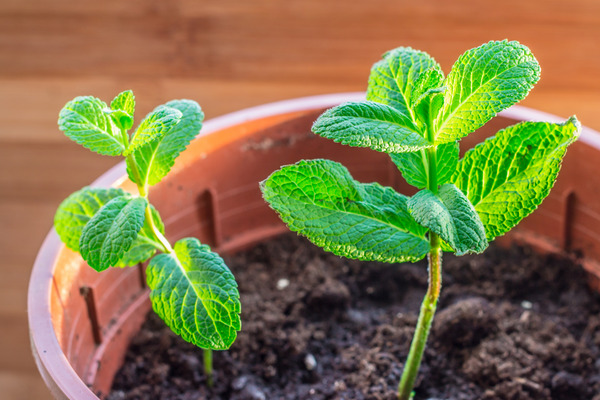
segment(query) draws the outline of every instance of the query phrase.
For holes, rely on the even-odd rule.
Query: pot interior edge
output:
[[[281,165],[291,163],[303,158],[331,157],[347,166],[358,181],[379,181],[409,195],[415,191],[406,185],[387,156],[364,149],[350,148],[310,135],[310,126],[323,107],[319,105],[313,109],[291,114],[289,119],[279,121],[276,126],[238,133],[239,139],[214,146],[215,151],[209,154],[199,151],[201,158],[195,159],[190,153],[185,160],[185,168],[177,169],[151,192],[152,200],[168,222],[167,235],[175,239],[190,235],[196,236],[220,251],[230,252],[286,230],[273,211],[264,204],[257,183]],[[585,266],[597,275],[600,270],[595,260],[600,260],[600,203],[595,200],[599,198],[600,178],[581,180],[591,172],[588,159],[599,156],[599,149],[584,142],[574,144],[568,152],[559,179],[548,200],[533,214],[525,219],[515,235],[524,237],[529,232],[538,232],[544,238],[535,238],[545,247],[566,252],[582,252],[586,258]],[[56,335],[38,335],[32,331],[32,343],[36,357],[58,385],[65,392],[59,381],[78,379],[77,375],[87,377],[93,388],[93,393],[80,381],[87,392],[83,395],[79,393],[77,398],[96,398],[94,392],[106,393],[111,382],[92,383],[98,373],[110,375],[110,382],[115,372],[92,371],[84,360],[101,360],[102,356],[95,353],[102,345],[95,344],[92,327],[75,335],[70,329],[75,316],[64,315],[53,329]],[[30,326],[41,326],[31,318],[38,318],[46,324],[44,330],[52,326],[39,308],[50,309],[49,302],[64,304],[77,303],[81,314],[89,318],[85,302],[79,290],[82,285],[95,287],[97,277],[85,268],[73,277],[57,276],[55,284],[72,284],[60,297],[51,285],[43,289],[47,301],[43,306],[31,295],[32,285],[40,285],[50,272],[40,270],[37,259],[30,284],[29,304]],[[58,367],[70,370],[68,374],[55,372],[55,362],[44,354],[45,346],[60,346],[60,341],[63,348],[76,348],[80,362],[76,373],[63,355]],[[517,121],[506,116],[492,121],[474,140]],[[140,293],[147,294],[141,279],[138,286],[129,291],[129,307],[150,307],[137,300]],[[72,343],[65,343],[66,337],[75,340],[76,335],[81,347],[83,342],[93,344],[89,355]],[[216,140],[219,130],[196,139],[194,146],[200,148],[206,140]],[[41,254],[49,255],[51,246],[57,246],[55,233],[55,238],[42,246]],[[115,307],[119,315],[133,312],[126,306]],[[113,171],[111,175],[112,183],[123,179]],[[99,328],[105,334],[115,327],[109,325]],[[61,255],[39,261],[46,264]],[[554,226],[548,227],[544,220],[553,221]],[[106,183],[107,177],[103,175],[98,182]],[[240,172],[239,160],[246,160]],[[228,131],[245,128],[229,126]],[[102,303],[102,293],[98,293],[98,301]],[[465,148],[473,144],[465,140]],[[112,269],[117,275],[123,270]]]

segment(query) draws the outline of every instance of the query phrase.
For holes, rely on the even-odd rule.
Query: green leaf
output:
[[[421,150],[410,153],[398,153],[390,154],[392,160],[401,172],[407,183],[420,189],[427,187],[428,179],[428,168],[426,150]],[[437,180],[439,185],[449,182],[456,168],[458,161],[459,149],[457,141],[438,145],[436,158],[437,170]]]
[[[210,250],[209,246],[200,244],[199,240],[192,238],[185,238],[175,244],[174,253],[157,255],[151,260],[147,270],[147,281],[151,290],[150,297],[154,310],[176,334],[180,335],[183,339],[200,347],[216,350],[223,350],[230,347],[241,327],[240,315],[241,307],[237,285],[233,276],[220,256]]]
[[[121,134],[120,130],[114,123],[111,117],[103,111],[108,108],[104,102],[91,96],[77,97],[66,104],[60,112],[58,121],[59,129],[64,132],[67,137],[87,148],[102,155],[110,155],[112,156],[121,155],[125,149],[125,147],[121,140]]]
[[[107,109],[103,111],[108,115],[109,115],[116,126],[120,129],[126,131],[130,129],[133,125],[134,120],[132,116],[126,112],[121,110],[111,110]]]
[[[62,202],[57,211],[54,218],[54,225],[58,235],[67,247],[75,251],[79,252],[79,241],[84,227],[87,223],[98,211],[104,205],[114,198],[127,195],[122,189],[114,188],[95,188],[85,187],[78,191],[73,193]]]
[[[147,218],[145,218],[143,227],[127,252],[123,256],[115,266],[118,267],[127,267],[136,265],[150,259],[155,254],[157,249],[162,249],[162,245],[156,242],[155,235]],[[152,214],[154,223],[160,232],[160,233],[164,235],[164,225],[157,210],[150,204],[150,209]]]
[[[411,100],[413,97],[413,90],[420,87],[414,85],[422,73],[429,70],[434,69],[441,71],[439,64],[430,56],[427,53],[407,47],[400,47],[384,54],[383,59],[373,65],[369,79],[366,99],[391,106],[405,115],[410,116],[412,120],[416,122],[417,118],[413,113],[411,105]],[[419,95],[423,94],[422,90]]]
[[[514,41],[492,41],[468,51],[461,55],[453,67],[445,82],[446,89],[444,104],[436,121],[436,143],[442,143],[456,140],[466,136],[482,126],[499,112],[525,98],[531,89],[539,79],[540,73],[540,66],[528,48]]]
[[[423,100],[435,93],[440,93],[444,91],[446,87],[443,87],[444,76],[439,66],[436,66],[424,71],[418,76],[414,84],[414,88],[412,89],[410,103],[411,108],[416,109]]]
[[[296,164],[284,167],[274,173],[260,184],[265,199],[291,229],[305,236],[312,242],[337,255],[363,260],[390,262],[416,261],[424,257],[429,249],[429,242],[424,238],[426,230],[415,222],[406,209],[407,197],[377,183],[363,184],[354,180],[346,168],[340,164],[329,160],[303,160]]]
[[[469,150],[460,162],[452,180],[471,201],[483,222],[488,240],[504,234],[537,208],[549,193],[560,169],[561,162],[569,145],[578,138],[580,123],[573,117],[563,124],[540,122],[524,122],[499,131],[495,136]]]
[[[325,111],[313,124],[312,131],[317,134],[343,144],[353,146],[368,147],[378,151],[387,152],[403,152],[412,151],[432,146],[429,142],[422,137],[417,127],[408,116],[387,105],[368,101],[364,102],[352,102],[343,104]]]
[[[111,103],[109,114],[117,126],[121,129],[126,131],[132,128],[134,122],[135,102],[135,98],[131,90],[127,90],[122,92],[115,97]]]
[[[115,97],[111,103],[110,108],[113,110],[121,110],[125,112],[131,116],[133,116],[135,112],[135,98],[133,93],[131,90],[127,90],[120,93]]]
[[[116,264],[129,249],[136,238],[144,223],[144,213],[147,202],[145,198],[126,195],[112,199],[101,208],[88,222],[84,227],[80,239],[79,248],[83,259],[93,268],[98,271],[102,271]]]
[[[182,117],[181,111],[168,106],[162,105],[153,110],[140,124],[137,129],[125,154],[127,156],[141,147],[158,139],[163,136],[177,124],[179,123]]]
[[[187,147],[190,142],[199,132],[201,128],[204,115],[200,107],[196,102],[189,100],[175,100],[166,104],[166,106],[179,110],[183,115],[179,123],[171,128],[167,133],[157,140],[142,146],[130,155],[133,160],[127,159],[127,169],[130,179],[136,183],[142,185],[146,182],[151,185],[158,183],[171,169],[177,156]],[[140,176],[140,182],[137,181],[136,175]]]
[[[455,250],[457,255],[463,255],[467,253],[482,253],[488,245],[483,225],[473,206],[462,192],[454,184],[445,184],[440,187],[437,195],[427,189],[422,190],[413,196],[408,202],[408,209],[417,222],[437,234]]]

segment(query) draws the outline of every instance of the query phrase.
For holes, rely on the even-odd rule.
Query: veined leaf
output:
[[[111,103],[110,108],[113,110],[121,110],[125,112],[131,116],[133,116],[135,112],[135,98],[133,93],[131,90],[127,90],[120,93],[115,97]]]
[[[97,213],[100,208],[111,200],[117,197],[125,196],[127,194],[122,189],[114,188],[95,188],[85,187],[78,191],[73,193],[62,202],[57,211],[54,218],[54,225],[58,235],[67,247],[75,251],[79,252],[79,241],[84,227],[91,218]]]
[[[408,116],[387,105],[369,101],[363,102],[352,102],[343,104],[325,111],[313,124],[312,131],[316,134],[343,144],[353,146],[368,147],[385,153],[414,151],[432,145],[418,133],[418,128]]]
[[[175,100],[166,104],[167,107],[173,108],[179,110],[183,115],[179,123],[172,127],[167,133],[157,140],[147,144],[141,147],[131,154],[135,164],[128,160],[127,163],[127,169],[130,179],[136,183],[153,185],[159,182],[171,169],[177,156],[187,147],[190,142],[199,132],[201,128],[204,115],[200,107],[196,102],[189,100]],[[136,175],[139,175],[141,182],[137,181]],[[133,171],[137,170],[137,174]]]
[[[130,89],[126,91],[122,92],[115,97],[111,103],[110,107],[111,109],[109,114],[117,126],[121,129],[126,131],[132,128],[134,122],[135,100],[133,93]]]
[[[577,119],[573,117],[563,124],[539,122],[523,122],[500,131],[495,136],[469,150],[460,162],[452,180],[474,205],[485,227],[487,239],[491,240],[507,232],[525,217],[535,210],[548,194],[554,183],[567,148],[577,138],[580,125]]]
[[[427,187],[428,181],[428,167],[426,149],[409,153],[397,153],[389,154],[392,160],[401,172],[407,183],[420,189]],[[457,141],[438,145],[436,161],[437,167],[437,181],[439,185],[450,182],[451,177],[455,171],[458,161],[459,149]]]
[[[150,259],[155,254],[157,249],[162,249],[162,245],[157,243],[149,221],[145,218],[143,226],[129,249],[117,263],[115,266],[120,267],[127,267],[136,265]],[[164,225],[157,210],[151,205],[149,204],[155,226],[157,227],[160,233],[164,235]]]
[[[163,136],[177,124],[179,123],[182,117],[182,112],[174,108],[163,105],[153,110],[140,124],[137,129],[125,154],[127,156],[141,147],[158,139]]]
[[[410,102],[413,97],[413,91],[417,87],[414,84],[422,73],[433,68],[441,71],[439,64],[430,56],[427,53],[407,47],[400,47],[384,54],[383,59],[373,65],[369,79],[366,99],[391,106],[416,122],[417,118],[413,113]],[[422,90],[419,95],[424,93]]]
[[[415,222],[406,209],[407,197],[377,183],[363,184],[354,180],[346,168],[340,164],[329,160],[311,160],[284,167],[274,173],[260,184],[265,199],[291,229],[305,236],[312,242],[337,255],[363,260],[390,262],[416,261],[424,257],[429,249],[429,244],[425,237],[426,230]]]
[[[129,249],[136,238],[144,223],[144,213],[147,202],[145,198],[127,195],[113,198],[101,208],[88,222],[84,227],[80,239],[79,247],[82,257],[91,267],[100,272],[116,264]]]
[[[477,213],[465,195],[454,184],[445,184],[440,187],[437,195],[427,189],[422,190],[413,196],[408,202],[408,209],[417,222],[437,234],[455,250],[457,255],[463,255],[467,253],[482,253],[488,245],[484,228]]]
[[[241,327],[239,314],[241,310],[237,285],[233,276],[220,256],[210,250],[209,246],[200,244],[199,240],[192,238],[184,238],[174,245],[174,254],[159,254],[152,259],[147,270],[147,281],[151,290],[150,297],[154,310],[176,334],[180,335],[183,339],[200,347],[215,350],[223,350],[229,348]]]
[[[413,109],[417,109],[418,105],[427,97],[434,93],[440,93],[444,91],[446,87],[443,87],[444,76],[439,66],[436,66],[424,71],[418,76],[414,84],[411,94],[410,105]]]
[[[103,111],[108,107],[104,102],[91,96],[84,96],[82,97],[77,97],[66,104],[60,112],[58,121],[59,129],[65,133],[70,139],[93,151],[103,155],[109,155],[114,156],[123,154],[125,147],[121,140],[121,134],[120,130],[114,123],[111,117]]]
[[[540,73],[540,66],[528,48],[516,42],[500,41],[492,41],[468,51],[459,57],[445,81],[446,90],[444,104],[436,121],[436,143],[442,143],[456,140],[466,136],[478,128],[482,126],[500,111],[516,103],[524,98],[539,79]]]

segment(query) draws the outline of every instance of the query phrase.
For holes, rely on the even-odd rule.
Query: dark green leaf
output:
[[[220,256],[194,238],[185,238],[175,244],[174,253],[157,255],[151,260],[147,270],[147,281],[151,290],[150,297],[154,310],[176,334],[180,335],[185,340],[205,349],[222,350],[230,347],[241,327],[240,313],[241,307],[237,285],[233,276]]]
[[[417,222],[437,234],[455,250],[457,255],[462,255],[468,253],[480,253],[484,251],[488,244],[483,226],[478,215],[472,205],[463,193],[453,184],[445,184],[440,187],[437,195],[427,189],[421,190],[408,201],[408,209]]]
[[[144,223],[144,213],[147,202],[145,198],[127,195],[114,198],[104,205],[85,225],[81,234],[79,246],[81,255],[88,264],[97,271],[102,271],[117,264],[129,249],[136,238]]]
[[[284,167],[274,173],[260,185],[265,199],[291,229],[305,236],[315,244],[338,255],[356,259],[389,262],[415,261],[424,257],[429,249],[429,243],[424,237],[426,230],[415,222],[406,209],[407,198],[388,187],[384,187],[376,183],[364,184],[355,181],[345,167],[338,163],[327,160],[311,160]]]
[[[328,110],[317,119],[312,128],[313,132],[319,135],[343,144],[353,146],[368,147],[378,151],[387,152],[403,152],[412,151],[432,146],[420,135],[416,126],[409,117],[386,105],[368,101],[346,103]]]

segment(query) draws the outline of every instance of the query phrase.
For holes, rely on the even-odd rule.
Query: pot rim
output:
[[[55,396],[62,398],[97,399],[96,395],[91,391],[71,366],[61,348],[55,333],[50,314],[50,299],[53,273],[56,265],[55,261],[63,245],[54,228],[51,228],[44,240],[34,262],[28,288],[27,305],[30,340],[36,364],[45,382]],[[217,133],[221,130],[251,121],[263,119],[275,115],[331,107],[344,102],[365,100],[365,92],[348,92],[311,96],[275,102],[248,108],[213,118],[205,122],[201,132],[196,139]],[[561,122],[565,120],[555,115],[516,105],[499,113],[500,116],[518,120]],[[90,186],[105,187],[118,184],[127,179],[125,162],[121,162],[96,179]],[[583,127],[579,141],[600,150],[600,133],[588,128]]]

